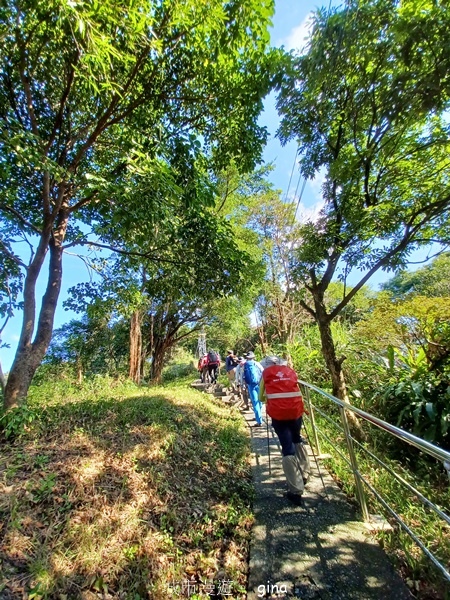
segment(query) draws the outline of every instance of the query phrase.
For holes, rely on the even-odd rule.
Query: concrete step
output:
[[[202,389],[202,390],[206,389],[209,385],[209,384],[199,382],[195,382],[191,384],[191,388],[192,387],[196,389]]]
[[[240,399],[232,399],[232,404],[238,408],[241,408],[244,404],[244,402]]]

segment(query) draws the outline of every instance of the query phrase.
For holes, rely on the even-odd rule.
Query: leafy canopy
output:
[[[316,12],[312,37],[306,55],[292,57],[291,66],[284,76],[278,102],[282,118],[279,134],[283,143],[294,138],[299,145],[301,171],[307,179],[324,172],[325,180],[322,190],[324,205],[319,221],[304,225],[296,261],[297,276],[323,293],[336,272],[345,280],[352,269],[358,268],[366,273],[345,298],[351,298],[378,268],[391,269],[405,264],[413,247],[429,244],[431,240],[449,241],[450,172],[448,126],[443,110],[448,106],[447,77],[441,74],[441,61],[448,60],[438,39],[442,19],[437,21],[432,37],[420,43],[407,34],[407,23],[421,21],[432,31],[435,8],[424,7],[420,17],[415,2],[403,2],[401,8],[392,0],[348,2],[345,10],[321,11]],[[428,90],[431,70],[438,83],[438,89]],[[332,311],[334,317],[345,304],[345,299]],[[435,50],[440,59],[435,61]]]

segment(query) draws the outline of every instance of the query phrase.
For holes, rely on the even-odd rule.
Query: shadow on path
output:
[[[269,426],[269,439],[271,468],[269,473],[267,428],[250,428],[253,456],[253,475],[256,492],[255,505],[255,521],[251,543],[248,594],[248,600],[259,598],[299,598],[303,600],[382,600],[393,598],[400,600],[412,599],[410,592],[396,573],[386,555],[361,521],[355,509],[348,501],[323,466],[319,463],[322,479],[308,445],[311,461],[311,477],[304,494],[304,504],[300,507],[293,505],[284,497],[285,481],[282,469],[280,448],[274,431]],[[253,422],[251,412],[244,415],[250,426]]]

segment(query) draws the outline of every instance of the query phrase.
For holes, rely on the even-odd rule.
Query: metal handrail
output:
[[[329,399],[335,404],[358,415],[369,422],[414,446],[426,452],[430,455],[444,463],[450,463],[450,453],[408,432],[390,424],[362,410],[339,399],[325,391],[309,383],[299,380],[299,384],[314,390]]]
[[[347,420],[346,411],[350,411],[370,423],[442,462],[450,478],[450,453],[410,433],[388,423],[356,407],[339,399],[325,391],[307,382],[299,380],[309,407],[309,414],[318,455],[320,455],[318,432],[325,439],[330,442],[329,438],[315,425],[314,411],[316,411],[344,433],[348,451],[349,458],[343,456],[339,450],[338,453],[351,468],[355,481],[357,498],[361,508],[362,516],[365,521],[370,521],[365,495],[366,486],[382,505],[440,571],[446,580],[450,581],[450,572],[422,542],[404,521],[359,471],[356,453],[353,446],[356,443],[362,451],[371,456],[379,465],[383,467],[401,484],[416,495],[419,500],[445,522],[450,524],[450,517],[437,506],[395,472],[380,459],[352,437]],[[313,390],[329,400],[339,407],[342,425],[341,427],[318,408],[314,406],[309,397],[309,390]],[[334,445],[334,450],[338,450]]]

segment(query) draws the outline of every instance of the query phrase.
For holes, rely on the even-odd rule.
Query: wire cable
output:
[[[306,178],[303,178],[303,183],[302,188],[299,195],[296,207],[293,218],[292,227],[295,223],[297,214],[300,203],[302,199],[306,184],[307,180]]]
[[[293,175],[293,174],[297,160],[298,150],[298,146],[295,153],[294,161],[291,172],[288,187],[285,195],[284,202],[286,202],[290,188]]]

